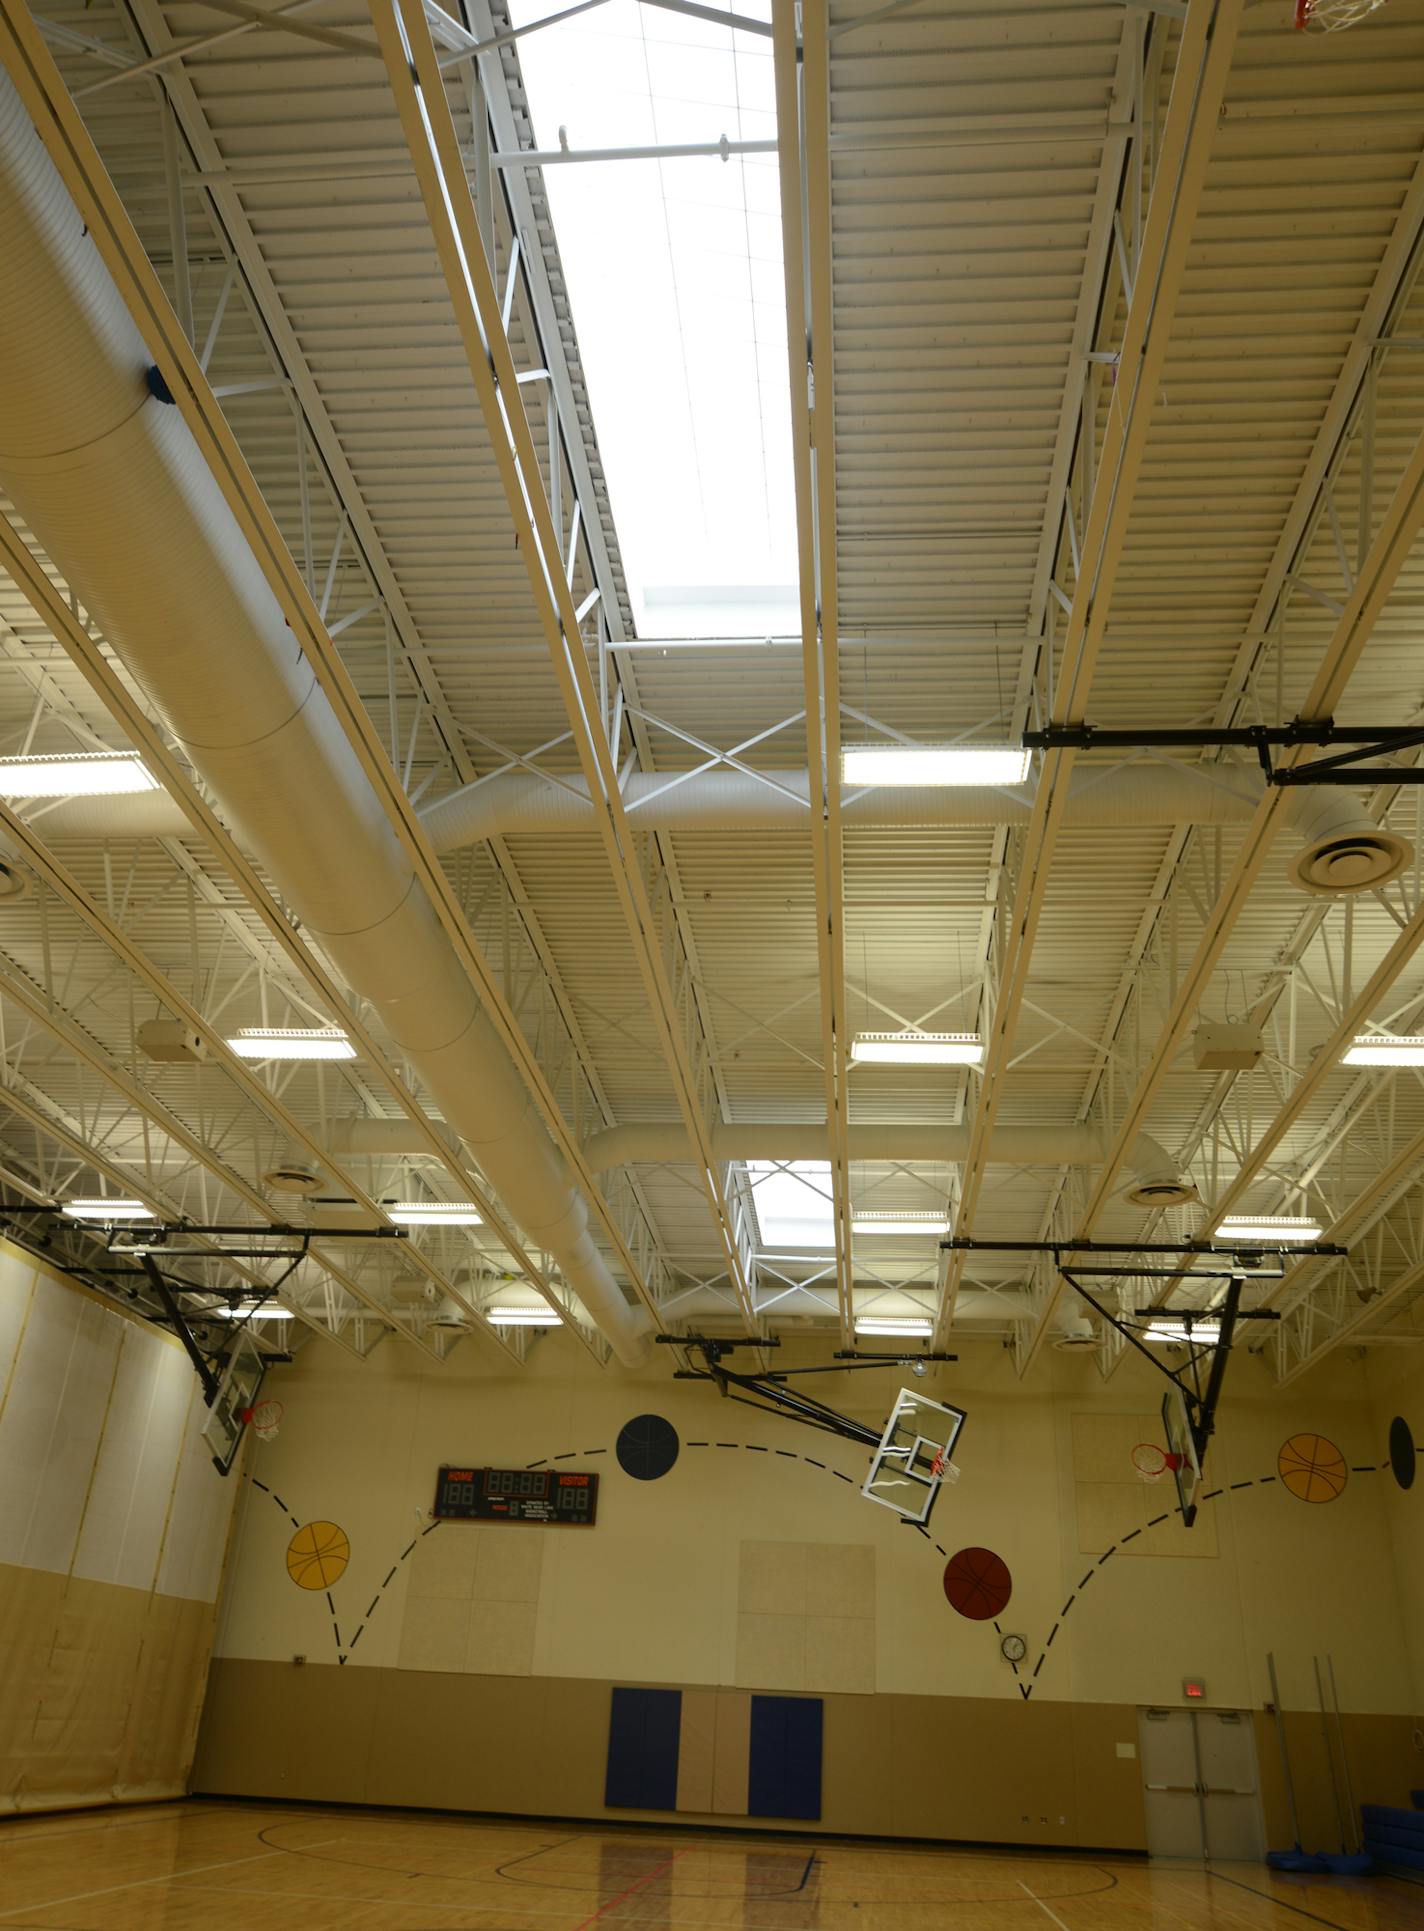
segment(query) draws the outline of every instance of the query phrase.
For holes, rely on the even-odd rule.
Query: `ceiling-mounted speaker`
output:
[[[1327,787],[1307,787],[1293,818],[1304,842],[1288,866],[1288,877],[1298,889],[1316,895],[1338,896],[1376,889],[1400,874],[1414,859],[1411,842],[1371,818],[1354,795]]]
[[[1197,1025],[1192,1042],[1193,1061],[1198,1070],[1216,1072],[1237,1072],[1251,1070],[1264,1054],[1264,1038],[1260,1027],[1249,1023],[1203,1021]]]
[[[158,1063],[203,1063],[207,1057],[206,1043],[202,1035],[194,1028],[181,1021],[168,1019],[153,1019],[141,1023],[137,1029],[137,1044],[146,1057]]]

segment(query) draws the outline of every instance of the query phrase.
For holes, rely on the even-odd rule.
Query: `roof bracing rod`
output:
[[[773,0],[774,60],[781,159],[780,179],[801,623],[823,1071],[839,1309],[843,1344],[853,1342],[853,1266],[848,1137],[849,1040],[844,962],[845,928],[840,728],[833,342],[830,248],[829,59],[826,0],[813,0],[800,10],[804,45],[797,47],[795,0]]]
[[[1062,725],[1082,720],[1104,635],[1179,292],[1245,0],[1193,0],[1179,42],[1175,74],[1123,332],[1118,372],[1080,547],[1080,567],[1064,633],[1049,722]],[[989,1137],[1004,1094],[1016,1028],[1077,752],[1066,749],[1047,751],[1024,843],[1017,887],[998,972],[998,995],[988,1024],[983,1070],[962,1177],[957,1227],[968,1231],[984,1184]],[[959,1254],[950,1254],[934,1336],[936,1346],[945,1339],[964,1266]]]
[[[422,0],[373,0],[372,15],[476,392],[530,582],[531,590],[619,901],[681,1115],[699,1153],[699,1178],[745,1319],[755,1323],[754,1299],[740,1252],[731,1202],[713,1163],[705,1098],[685,1046],[676,993],[656,940],[657,923],[622,800],[615,754],[601,728],[599,699],[590,676],[580,622],[519,385],[516,366]]]
[[[1078,1222],[1086,1235],[1109,1202],[1117,1176],[1199,1008],[1236,923],[1249,900],[1286,813],[1286,791],[1271,786],[1257,810],[1219,894],[1193,958],[1181,972],[1177,994],[1137,1088],[1120,1115],[1117,1132]],[[1303,718],[1332,716],[1424,523],[1424,435],[1417,442],[1304,701]],[[1421,907],[1386,958],[1393,969],[1386,985],[1411,957],[1424,933],[1424,911]],[[1337,1026],[1334,1055],[1328,1043],[1287,1108],[1304,1103],[1301,1089],[1319,1082],[1331,1068],[1347,1035]],[[1025,1370],[1041,1345],[1060,1290],[1054,1288],[1046,1298],[1022,1361]],[[1369,988],[1376,1000],[1382,990],[1376,973]],[[1360,1021],[1354,1008],[1348,1016],[1351,1034]],[[1286,752],[1292,762],[1301,755],[1301,746]],[[1273,1146],[1281,1135],[1277,1132],[1267,1136]]]

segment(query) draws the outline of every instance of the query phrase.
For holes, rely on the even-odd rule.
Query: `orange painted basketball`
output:
[[[1322,1504],[1338,1499],[1348,1482],[1348,1467],[1341,1451],[1333,1442],[1317,1434],[1303,1433],[1290,1438],[1279,1451],[1277,1468],[1280,1479],[1292,1495],[1307,1503]]]
[[[1008,1567],[996,1553],[981,1547],[960,1549],[948,1562],[944,1574],[943,1584],[946,1597],[956,1612],[971,1620],[990,1620],[1001,1614],[1009,1602],[1012,1592],[1012,1580]]]

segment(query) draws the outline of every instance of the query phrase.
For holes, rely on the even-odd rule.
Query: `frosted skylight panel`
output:
[[[752,1184],[754,1207],[763,1245],[798,1249],[831,1252],[835,1239],[834,1219],[829,1162],[799,1161],[782,1165],[765,1162],[747,1162],[747,1172]]]
[[[773,154],[559,164],[544,173],[637,626],[644,635],[738,637],[799,626],[777,159]],[[520,57],[538,146],[580,149],[775,139],[772,42],[708,22],[612,0],[608,5],[520,42]],[[522,26],[557,9],[514,0],[513,21]],[[769,18],[769,8],[754,2],[743,11]]]

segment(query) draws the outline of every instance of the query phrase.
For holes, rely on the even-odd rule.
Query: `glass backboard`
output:
[[[1163,1398],[1162,1413],[1165,1445],[1173,1472],[1184,1526],[1190,1528],[1194,1523],[1196,1512],[1195,1494],[1201,1478],[1201,1467],[1184,1393],[1180,1388],[1171,1388]]]
[[[891,1509],[909,1521],[922,1525],[927,1521],[943,1481],[958,1479],[950,1457],[965,1419],[965,1412],[907,1389],[900,1390],[861,1492],[867,1498]]]
[[[244,1417],[256,1403],[266,1366],[265,1359],[246,1330],[238,1332],[220,1378],[209,1415],[201,1430],[215,1465],[224,1476],[230,1471],[237,1452],[245,1425]]]

